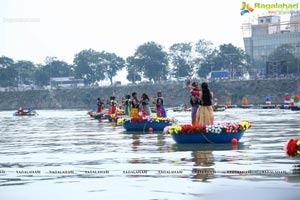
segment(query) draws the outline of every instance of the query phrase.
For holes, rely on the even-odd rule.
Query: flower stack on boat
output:
[[[242,121],[240,122],[220,122],[213,125],[201,126],[195,126],[188,124],[187,125],[169,126],[164,129],[164,133],[170,134],[177,143],[230,143],[233,139],[240,140],[244,134],[244,132],[250,128],[251,126],[250,122],[246,121]]]

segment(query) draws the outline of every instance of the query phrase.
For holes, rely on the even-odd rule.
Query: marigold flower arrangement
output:
[[[140,116],[139,117],[127,118],[119,118],[117,121],[118,124],[129,123],[146,122],[150,123],[155,122],[159,122],[171,124],[175,122],[175,119],[173,118],[165,118],[150,116],[143,116],[145,117]]]
[[[290,156],[300,156],[300,139],[290,139],[286,145],[285,148],[286,154]]]
[[[201,133],[217,134],[224,133],[235,133],[249,129],[251,125],[249,121],[242,121],[238,123],[236,122],[220,122],[213,125],[201,126],[194,126],[189,124],[183,125],[169,126],[164,128],[164,133],[173,134],[182,134]]]

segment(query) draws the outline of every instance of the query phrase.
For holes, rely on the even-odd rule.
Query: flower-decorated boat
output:
[[[143,117],[139,116],[141,117],[127,118],[122,118],[118,119],[117,124],[122,124],[126,131],[130,131],[134,132],[138,131],[141,132],[156,131],[163,131],[165,127],[172,125],[174,123],[174,119],[172,118],[164,118],[148,116]]]
[[[189,143],[230,143],[235,138],[238,142],[242,138],[246,130],[250,128],[251,126],[250,122],[246,121],[242,121],[240,122],[220,122],[213,125],[201,126],[194,126],[189,124],[187,125],[171,126],[164,128],[164,133],[171,134],[172,138],[174,139],[176,143],[182,144]]]

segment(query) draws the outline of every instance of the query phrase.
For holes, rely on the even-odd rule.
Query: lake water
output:
[[[229,109],[223,112],[215,113],[215,121],[224,121],[249,120],[252,124],[252,128],[247,131],[236,148],[230,144],[218,144],[177,145],[169,135],[157,134],[127,134],[121,126],[116,127],[105,121],[99,122],[88,117],[87,111],[77,110],[38,110],[39,115],[34,117],[12,117],[13,111],[0,111],[0,200],[17,199],[23,200],[82,199],[145,199],[149,200],[182,199],[273,199],[299,199],[300,189],[300,157],[293,158],[286,156],[283,147],[290,138],[300,138],[300,112],[287,110],[235,109]],[[180,124],[190,122],[190,113],[175,113],[171,111],[167,115],[176,117]]]

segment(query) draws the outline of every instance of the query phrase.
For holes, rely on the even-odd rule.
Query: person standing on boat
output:
[[[140,103],[137,97],[137,93],[135,92],[133,92],[132,95],[131,106],[131,110],[129,116],[129,117],[133,118],[134,117],[138,117],[139,115],[139,107]]]
[[[208,83],[204,82],[201,85],[201,91],[199,92],[199,96],[202,104],[198,109],[196,115],[196,125],[204,126],[205,125],[213,125],[214,121],[213,109],[212,104],[213,92],[211,92],[208,86]]]
[[[154,102],[152,103],[156,105],[156,109],[157,117],[163,117],[163,118],[167,117],[166,111],[164,107],[164,100],[162,96],[162,93],[161,92],[157,92],[157,98],[156,102]]]
[[[117,110],[117,106],[118,104],[115,98],[115,96],[111,96],[110,99],[109,104],[110,106],[108,114],[110,115],[115,114],[116,114]]]
[[[195,127],[196,123],[196,120],[195,122],[196,116],[196,115],[198,108],[201,104],[201,102],[199,96],[200,89],[199,88],[199,84],[197,82],[193,82],[191,86],[190,85],[190,80],[187,81],[187,86],[190,91],[190,103],[192,106],[191,115],[191,119],[192,123]]]
[[[124,101],[123,102],[125,109],[125,115],[128,116],[129,116],[131,109],[131,101],[130,97],[132,97],[130,95],[126,95]]]
[[[104,104],[100,98],[97,98],[97,111],[95,112],[99,113],[102,112],[103,108],[103,104]]]
[[[148,116],[146,115],[151,116],[152,114],[151,109],[149,104],[150,100],[147,94],[143,93],[141,98],[142,110],[142,115],[144,116]]]

